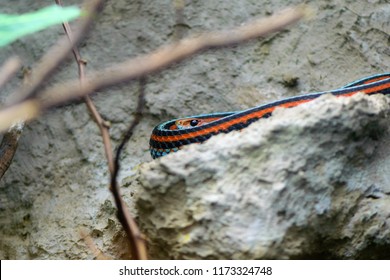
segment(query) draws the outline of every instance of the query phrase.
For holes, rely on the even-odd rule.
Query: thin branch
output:
[[[0,88],[1,88],[8,82],[10,78],[12,78],[21,66],[21,63],[19,58],[17,57],[11,57],[4,63],[0,70]]]
[[[146,245],[143,239],[140,238],[141,235],[139,229],[130,213],[128,212],[127,208],[120,195],[119,188],[117,184],[117,177],[119,166],[119,159],[115,160],[115,168],[114,163],[111,143],[107,123],[101,116],[89,96],[84,97],[88,109],[99,128],[102,135],[104,146],[106,156],[109,168],[111,180],[114,184],[111,183],[111,188],[118,211],[119,219],[126,232],[132,253],[132,257],[136,259],[147,259],[146,249]],[[78,49],[75,45],[72,51],[78,66],[80,86],[84,85],[86,76],[85,71],[85,62],[82,58]],[[72,32],[68,22],[64,22],[63,27],[70,42],[73,42]],[[61,0],[54,0],[58,5],[62,5]],[[140,114],[136,114],[137,123],[139,122]],[[140,94],[144,95],[144,90],[142,90]],[[120,152],[119,151],[118,158],[119,158]],[[137,110],[141,110],[139,107]],[[141,105],[143,106],[143,101]]]
[[[104,149],[107,161],[110,174],[114,173],[113,172],[113,158],[112,147],[109,134],[109,127],[108,122],[103,119],[98,111],[96,107],[88,95],[87,94],[84,98],[87,107],[93,119],[97,124],[103,139]],[[85,83],[85,79],[86,75],[85,72],[86,61],[82,59],[79,50],[75,44],[72,49],[73,54],[78,66],[79,77],[80,87]],[[64,30],[71,44],[73,44],[74,40],[73,36],[72,31],[68,22],[64,22],[63,25]],[[58,5],[62,6],[61,0],[54,0]]]
[[[25,104],[18,104],[14,107],[9,107],[0,111],[0,131],[6,129],[13,123],[9,114],[13,114],[13,119],[29,118],[25,120],[30,120],[37,117],[41,112],[54,107],[69,103],[71,101],[82,97],[101,89],[127,81],[142,77],[148,74],[157,72],[174,63],[185,59],[195,54],[210,48],[217,48],[226,47],[253,39],[259,37],[263,37],[273,32],[278,31],[308,15],[308,8],[302,7],[288,9],[278,14],[262,20],[257,20],[240,27],[235,28],[230,31],[209,33],[192,38],[183,40],[168,46],[162,47],[150,54],[134,58],[115,66],[90,74],[81,87],[78,81],[71,81],[51,87],[40,94],[41,99],[33,102],[29,101]],[[25,112],[20,110],[29,107],[31,111]]]
[[[127,131],[122,141],[118,147],[116,153],[114,164],[114,171],[111,177],[111,182],[110,187],[114,197],[116,205],[118,209],[118,217],[122,224],[126,232],[127,236],[132,238],[129,239],[132,256],[135,259],[146,260],[147,258],[146,244],[144,239],[135,222],[122,199],[120,193],[117,181],[117,177],[119,173],[120,169],[120,157],[123,149],[132,136],[136,127],[139,123],[142,117],[142,114],[145,103],[145,87],[146,81],[143,77],[140,81],[140,89],[137,106],[134,118]]]

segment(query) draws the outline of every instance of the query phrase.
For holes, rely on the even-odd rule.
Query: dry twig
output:
[[[106,121],[102,118],[97,109],[88,95],[87,94],[84,98],[86,104],[89,111],[99,128],[100,132],[102,135],[104,147],[109,169],[110,174],[114,173],[113,172],[113,159],[112,148],[109,133],[109,127]],[[74,43],[74,38],[70,26],[68,22],[64,22],[63,25],[64,30],[69,40],[73,46],[72,52],[77,63],[79,73],[79,77],[80,85],[82,87],[85,82],[85,69],[86,61],[82,59],[79,51],[77,47]],[[61,0],[54,0],[58,5],[62,5]]]
[[[125,135],[117,149],[114,164],[114,171],[111,177],[111,185],[110,183],[111,190],[114,196],[115,202],[118,209],[118,216],[125,230],[128,237],[130,237],[130,246],[133,258],[137,259],[146,260],[147,256],[146,244],[144,239],[141,234],[134,220],[128,210],[120,195],[117,179],[120,169],[120,159],[121,153],[123,149],[133,134],[135,128],[139,123],[142,117],[142,114],[145,102],[145,86],[146,82],[145,78],[140,78],[140,89],[137,106],[134,118],[127,131]]]
[[[125,204],[121,197],[117,181],[117,176],[120,168],[119,159],[122,148],[126,143],[130,137],[125,137],[118,149],[117,156],[115,159],[115,166],[114,163],[112,149],[107,123],[101,116],[89,96],[85,96],[84,99],[88,109],[99,128],[102,135],[105,152],[109,168],[111,183],[110,189],[113,195],[118,211],[118,217],[127,234],[133,258],[138,259],[147,259],[146,246],[144,240],[140,237],[141,235],[139,229],[130,213],[129,213]],[[85,62],[82,58],[78,49],[75,45],[72,51],[78,66],[79,74],[80,86],[84,85],[86,76],[85,71]],[[70,42],[73,42],[72,32],[68,22],[64,22],[63,25],[64,30]],[[139,102],[136,116],[133,122],[135,125],[131,126],[131,132],[139,122],[141,115],[139,106],[143,106],[144,102]],[[54,0],[58,5],[62,5],[61,0]],[[144,96],[143,84],[140,96]],[[93,243],[91,239],[88,243]],[[90,248],[93,245],[89,244]]]
[[[262,20],[257,20],[240,27],[224,32],[214,32],[183,40],[168,46],[162,47],[158,49],[150,54],[131,59],[118,65],[90,74],[81,87],[78,81],[71,81],[61,84],[56,85],[40,93],[41,99],[27,100],[24,102],[0,111],[0,131],[7,129],[12,123],[20,119],[30,120],[37,117],[44,111],[50,108],[64,104],[92,93],[98,90],[123,82],[139,78],[151,73],[156,72],[174,63],[185,59],[195,54],[207,49],[225,47],[244,42],[259,37],[263,37],[269,34],[280,30],[291,24],[296,22],[308,14],[307,8],[301,7],[286,10],[278,14]]]

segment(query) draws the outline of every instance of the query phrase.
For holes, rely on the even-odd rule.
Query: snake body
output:
[[[351,96],[359,92],[362,92],[369,95],[379,93],[390,95],[390,73],[385,73],[367,77],[348,84],[338,89],[322,92],[317,92],[283,99],[254,107],[246,110],[231,112],[223,112],[208,114],[197,115],[184,118],[170,120],[162,123],[156,126],[153,131],[150,140],[150,151],[151,155],[154,159],[179,150],[185,145],[196,143],[201,143],[220,133],[227,133],[234,130],[241,130],[259,119],[270,117],[275,108],[280,107],[290,108],[310,101],[324,94],[330,93],[336,96]]]

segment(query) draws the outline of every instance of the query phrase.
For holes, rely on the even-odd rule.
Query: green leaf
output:
[[[69,7],[62,7],[55,5],[53,5],[34,12],[18,15],[0,14],[0,47],[7,45],[21,37],[41,30],[53,25],[74,19],[80,16],[81,12],[79,8],[73,6]]]

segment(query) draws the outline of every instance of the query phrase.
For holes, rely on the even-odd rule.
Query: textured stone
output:
[[[390,140],[390,100],[382,95],[370,96],[359,94],[350,98],[338,98],[328,95],[295,108],[277,110],[271,118],[258,121],[242,131],[216,136],[204,144],[190,146],[180,151],[143,165],[139,170],[139,189],[136,193],[135,198],[140,223],[145,234],[149,238],[151,255],[155,258],[196,259],[259,259],[330,258],[353,259],[390,257],[390,226],[388,222],[390,211],[390,154],[388,148]]]

